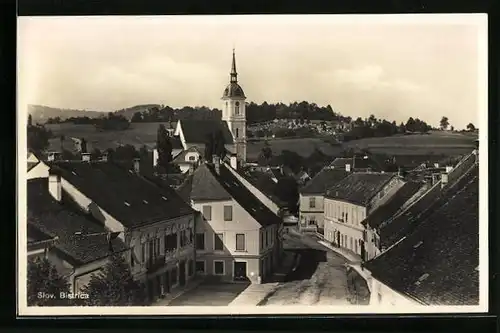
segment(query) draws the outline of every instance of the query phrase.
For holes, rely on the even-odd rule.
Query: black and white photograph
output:
[[[465,313],[488,311],[488,146],[487,14],[400,15],[324,15],[74,16],[19,17],[17,42],[18,200],[18,294],[18,315],[56,316],[75,315],[159,315]]]

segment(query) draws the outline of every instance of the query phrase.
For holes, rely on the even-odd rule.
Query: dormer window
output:
[[[238,100],[235,104],[235,114],[238,115],[239,113],[240,102],[239,104]]]

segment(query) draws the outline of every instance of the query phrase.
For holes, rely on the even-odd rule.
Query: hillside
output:
[[[31,114],[34,122],[44,123],[49,118],[54,118],[58,117],[62,120],[74,117],[82,117],[97,118],[103,116],[105,116],[108,111],[92,111],[71,109],[67,109],[57,108],[39,105],[28,105],[28,113]],[[123,115],[130,120],[135,112],[141,112],[146,110],[152,107],[161,107],[157,104],[146,104],[144,105],[138,105],[128,108],[116,111],[114,111],[118,114]]]

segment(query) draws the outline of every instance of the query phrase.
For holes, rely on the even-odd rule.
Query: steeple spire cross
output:
[[[231,72],[230,71],[231,80],[229,81],[237,83],[235,82],[237,82],[236,62],[235,57],[235,49],[233,45],[233,50],[232,63]]]

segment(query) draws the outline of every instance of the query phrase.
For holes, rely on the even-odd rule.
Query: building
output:
[[[310,231],[323,233],[324,223],[324,196],[329,188],[333,186],[338,182],[348,176],[348,173],[342,168],[325,167],[318,173],[299,190],[299,229],[302,231]]]
[[[404,184],[403,180],[399,177],[390,173],[353,173],[336,184],[329,189],[325,196],[324,203],[324,233],[325,239],[342,248],[350,250],[364,258],[366,257],[366,229],[361,222],[366,218],[378,207],[389,200]]]
[[[195,212],[170,188],[161,187],[140,176],[137,170],[128,170],[108,161],[90,161],[88,154],[83,154],[84,161],[56,161],[51,164],[49,180],[49,191],[58,199],[63,193],[66,200],[101,223],[105,229],[117,234],[130,250],[129,262],[134,278],[146,285],[150,300],[165,296],[169,297],[174,289],[182,290],[194,276],[194,265],[195,255],[194,244]]]
[[[231,154],[236,154],[239,165],[246,163],[246,97],[237,79],[235,54],[233,49],[232,65],[230,75],[230,81],[223,93],[222,99],[223,103],[222,108],[222,120],[179,120],[174,134],[179,137],[185,150],[195,146],[200,152],[204,152],[204,148],[208,136],[222,135],[226,150]]]
[[[391,220],[395,219],[400,213],[405,211],[408,207],[420,199],[430,187],[425,184],[420,182],[408,181],[398,191],[383,204],[374,210],[366,219],[361,222],[366,230],[365,251],[366,249],[365,260],[369,260],[380,254],[387,246],[387,241],[384,227],[391,223]],[[405,223],[401,220],[401,224]],[[383,236],[381,240],[381,235]]]
[[[108,233],[103,225],[66,204],[60,192],[48,190],[53,186],[52,179],[48,178],[37,178],[28,180],[27,189],[27,217],[28,259],[39,257],[47,258],[60,274],[68,279],[71,291],[76,293],[90,281],[92,275],[98,273],[108,261],[110,253],[110,245],[106,237]],[[115,239],[110,242],[114,253],[127,253],[125,244],[119,239]]]
[[[173,163],[179,166],[182,173],[187,173],[190,169],[192,172],[200,162],[203,157],[202,153],[196,146],[192,146],[185,150],[184,150],[173,159]]]
[[[365,264],[371,295],[370,305],[474,305],[479,304],[479,202],[478,167],[474,166],[434,204],[428,213],[417,217],[416,228],[404,236],[385,252]]]
[[[44,177],[48,177],[48,174],[49,166],[37,157],[33,152],[29,152],[27,158],[27,179],[31,179]]]
[[[253,283],[261,283],[273,272],[273,268],[278,264],[280,256],[279,238],[280,218],[257,198],[237,177],[230,166],[220,162],[219,158],[215,156],[212,163],[202,163],[178,190],[179,194],[196,210],[202,213],[203,219],[196,227],[196,248],[197,254],[196,269],[197,273],[222,281],[249,281]]]

